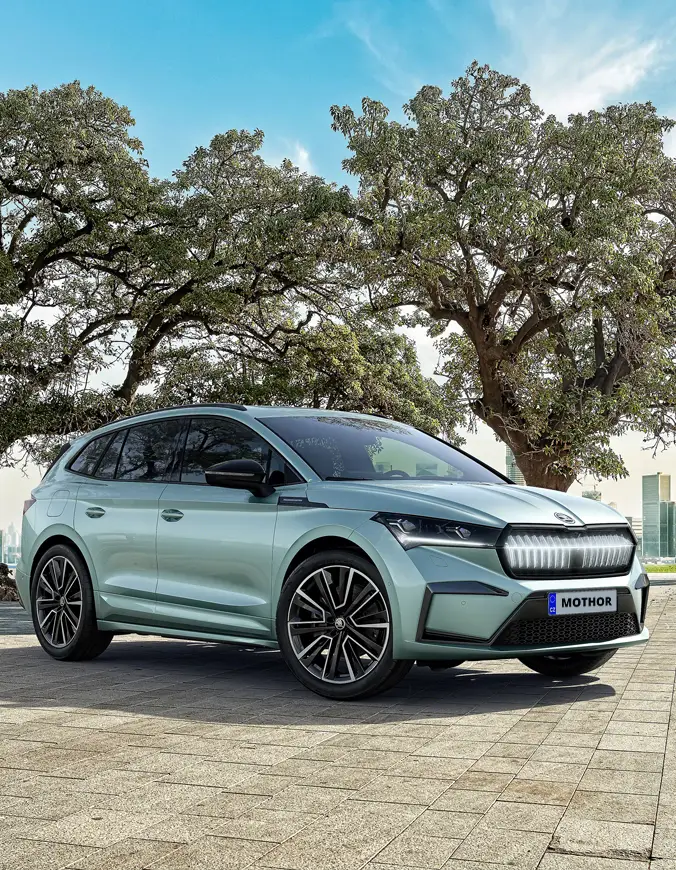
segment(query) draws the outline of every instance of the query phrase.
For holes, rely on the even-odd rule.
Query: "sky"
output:
[[[153,176],[169,176],[198,145],[207,144],[213,135],[231,128],[262,129],[266,134],[264,157],[274,163],[287,156],[303,169],[341,183],[350,181],[340,167],[346,153],[342,136],[331,131],[329,109],[332,104],[358,106],[364,95],[381,100],[401,119],[401,107],[424,83],[447,87],[475,59],[527,81],[538,104],[565,120],[568,113],[602,107],[614,102],[650,99],[665,114],[676,117],[676,4],[671,0],[425,0],[145,0],[93,3],[89,0],[0,0],[0,18],[5,35],[0,62],[0,91],[36,84],[43,90],[73,80],[92,85],[131,110]],[[630,472],[628,480],[599,482],[604,501],[615,501],[625,514],[640,514],[640,475],[657,471],[674,472],[676,496],[676,448],[652,457],[636,433],[614,441]],[[19,469],[0,471],[0,528],[19,520],[21,503],[39,479],[38,469],[30,468],[26,476]],[[504,448],[484,426],[475,434],[467,434],[467,447],[481,458],[504,470]],[[423,370],[431,375],[437,360],[433,345],[420,330],[415,334]],[[676,156],[676,135],[666,146]],[[579,492],[585,481],[573,485],[571,492]]]

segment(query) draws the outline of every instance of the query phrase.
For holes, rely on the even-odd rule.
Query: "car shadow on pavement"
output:
[[[152,717],[216,724],[310,724],[314,727],[337,722],[367,722],[376,715],[378,721],[419,721],[441,716],[540,711],[545,721],[547,708],[570,704],[575,701],[602,702],[615,696],[615,688],[595,674],[563,679],[548,678],[527,670],[516,660],[485,662],[474,662],[440,672],[416,666],[400,684],[388,692],[362,701],[342,702],[319,697],[299,684],[287,669],[279,652],[217,644],[156,639],[129,636],[117,638],[100,658],[90,662],[64,663],[49,658],[35,642],[27,646],[18,636],[12,646],[0,646],[0,706],[34,707]]]

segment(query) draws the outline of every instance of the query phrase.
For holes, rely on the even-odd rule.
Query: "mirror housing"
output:
[[[275,490],[274,486],[264,482],[265,470],[259,462],[251,459],[241,459],[237,460],[229,460],[212,466],[205,470],[205,477],[208,485],[247,490],[257,497],[266,497],[272,494]]]

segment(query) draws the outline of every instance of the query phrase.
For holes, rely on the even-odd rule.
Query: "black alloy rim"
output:
[[[323,567],[305,578],[295,591],[288,612],[288,634],[296,658],[308,673],[324,682],[337,683],[351,683],[362,679],[375,668],[384,655],[390,635],[390,615],[384,596],[373,580],[355,568],[341,565]]]
[[[70,561],[65,556],[55,556],[47,562],[40,573],[37,586],[36,609],[39,627],[43,637],[53,647],[64,648],[72,641],[79,627],[82,616],[82,587],[78,572]]]

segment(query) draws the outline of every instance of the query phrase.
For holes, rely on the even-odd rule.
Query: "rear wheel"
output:
[[[363,558],[348,551],[337,550],[311,556],[293,571],[282,590],[277,609],[277,635],[279,644],[287,664],[299,681],[316,693],[333,699],[352,700],[383,692],[401,680],[414,664],[409,660],[395,660],[392,655],[392,623],[390,607],[384,583],[373,565]]]
[[[52,547],[43,554],[34,570],[31,583],[31,604],[33,623],[38,640],[47,653],[56,659],[71,661],[93,659],[102,653],[112,641],[113,633],[97,630],[93,591],[87,567],[78,553],[73,548],[59,544]]]
[[[519,660],[530,669],[547,676],[556,677],[562,677],[575,676],[590,672],[600,667],[612,658],[618,650],[613,649],[608,651],[589,653],[575,653],[555,655],[533,656],[522,657]]]

